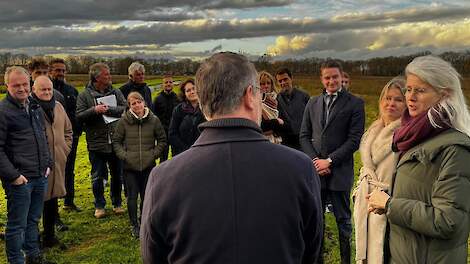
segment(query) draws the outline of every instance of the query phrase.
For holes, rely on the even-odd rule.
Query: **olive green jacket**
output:
[[[139,119],[129,110],[124,113],[118,122],[115,131],[113,139],[113,146],[116,154],[120,159],[124,161],[124,168],[129,170],[142,171],[150,167],[155,166],[155,160],[160,157],[161,153],[167,144],[167,141],[164,129],[159,119],[147,108],[145,108],[146,113],[143,118]]]
[[[390,224],[390,242],[391,263],[434,263],[467,263],[468,238],[470,223],[469,215],[470,209],[470,138],[464,134],[452,129],[450,129],[405,152],[399,161],[393,188],[392,197],[389,201],[386,213]]]

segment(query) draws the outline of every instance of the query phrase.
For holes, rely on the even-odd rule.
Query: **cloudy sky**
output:
[[[413,1],[391,0],[257,0],[139,0],[16,0],[0,2],[0,52],[54,55],[87,55],[116,56],[129,55],[133,56],[183,58],[203,58],[217,51],[233,51],[255,56],[267,54],[280,58],[331,57],[346,59],[366,59],[370,57],[409,54],[424,50],[429,50],[437,53],[450,50],[470,50],[470,0],[439,1],[417,0]]]

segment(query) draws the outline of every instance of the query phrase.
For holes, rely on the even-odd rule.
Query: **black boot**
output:
[[[67,248],[67,246],[63,243],[58,240],[57,237],[53,236],[51,237],[44,237],[42,243],[42,248],[45,249],[55,247],[57,247],[62,250],[66,250]]]
[[[58,216],[55,223],[56,229],[59,232],[67,231],[69,228],[64,222],[63,223],[59,217]]]
[[[38,254],[40,255],[32,256],[26,256],[25,260],[25,264],[56,264],[56,263],[45,260],[42,254]]]
[[[340,249],[341,263],[344,264],[350,264],[351,262],[351,247],[350,238],[348,237],[340,236],[339,239]]]
[[[140,233],[140,227],[137,225],[133,225],[132,228],[132,236],[137,239],[139,239]]]

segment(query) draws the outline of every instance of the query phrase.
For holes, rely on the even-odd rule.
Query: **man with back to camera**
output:
[[[49,263],[44,260],[39,248],[38,233],[38,223],[42,213],[44,196],[47,189],[47,177],[53,164],[49,151],[46,138],[44,114],[39,105],[29,101],[30,86],[29,73],[22,67],[15,66],[7,68],[5,75],[5,82],[8,92],[6,96],[0,103],[0,175],[7,200],[7,221],[5,237],[7,258],[9,263],[17,264],[30,263]]]
[[[167,139],[168,137],[168,131],[172,115],[174,109],[180,102],[179,98],[173,90],[173,76],[169,73],[165,73],[162,80],[162,90],[159,94],[155,99],[153,103],[153,111],[155,115],[159,118],[164,128]],[[169,151],[170,144],[168,144],[162,153],[160,159],[159,158],[160,163],[168,159]]]
[[[320,249],[322,229],[319,180],[314,174],[313,164],[307,156],[300,152],[281,145],[272,144],[263,136],[259,125],[261,121],[261,95],[255,66],[245,57],[234,53],[217,53],[203,62],[196,74],[196,85],[202,111],[209,121],[200,125],[201,135],[190,149],[161,164],[152,171],[147,187],[141,226],[141,250],[144,263],[310,263],[316,261]]]
[[[276,74],[276,79],[281,88],[281,92],[277,98],[278,103],[277,107],[279,112],[279,118],[284,121],[283,129],[280,132],[282,139],[282,144],[301,151],[299,140],[299,133],[302,121],[302,117],[307,103],[309,99],[309,95],[297,87],[293,87],[293,79],[292,74],[288,68],[281,68]]]
[[[311,98],[308,103],[304,114],[300,134],[300,141],[303,151],[311,158],[315,168],[315,173],[321,180],[321,193],[323,212],[328,198],[332,201],[333,211],[339,231],[339,238],[341,263],[350,263],[350,243],[352,228],[351,224],[350,193],[354,178],[353,161],[353,153],[358,149],[364,129],[365,116],[363,100],[351,94],[347,90],[342,88],[342,68],[339,62],[329,60],[321,64],[320,73],[320,78],[325,90],[321,95]],[[318,259],[323,264],[323,258]]]

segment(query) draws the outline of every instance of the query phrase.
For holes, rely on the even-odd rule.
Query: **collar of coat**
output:
[[[9,92],[7,92],[6,96],[6,100],[8,101],[15,106],[20,109],[24,109],[29,106],[31,99],[30,97],[27,98],[24,105],[20,103],[12,96],[11,96]]]
[[[104,96],[109,95],[114,93],[115,89],[113,89],[112,85],[109,85],[104,91],[104,93],[101,93],[100,91],[96,89],[95,85],[91,82],[89,82],[87,86],[87,90],[95,97],[100,97],[104,95]]]
[[[269,141],[266,137],[262,135],[262,130],[256,123],[250,120],[242,118],[224,118],[208,121],[203,123],[198,126],[202,133],[193,146],[200,146],[204,145],[221,143],[232,142],[262,141]]]
[[[424,164],[431,162],[444,150],[448,147],[452,145],[457,145],[466,149],[470,152],[470,137],[452,128],[447,130],[434,137],[429,139],[405,152],[399,161],[397,167],[399,167],[404,163],[409,160],[415,159],[419,161]]]

